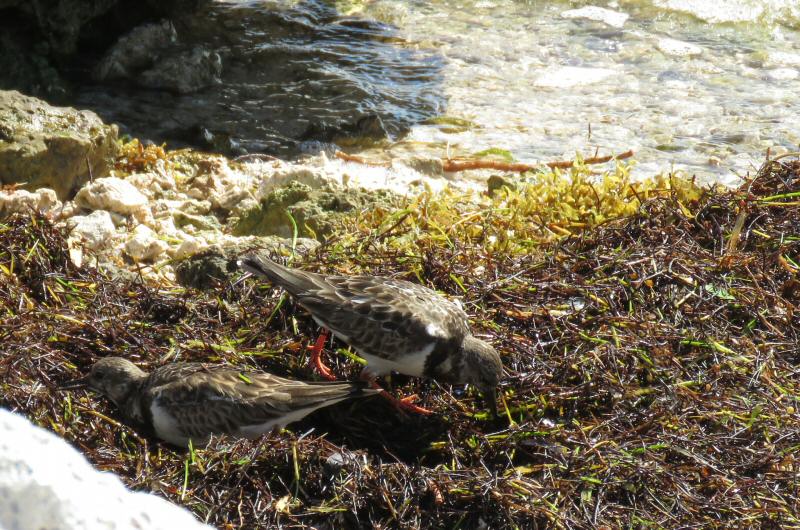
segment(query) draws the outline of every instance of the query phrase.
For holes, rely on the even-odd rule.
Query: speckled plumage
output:
[[[326,276],[290,268],[253,256],[241,258],[240,265],[244,270],[264,277],[287,290],[301,306],[311,313],[316,322],[353,347],[368,361],[367,372],[378,377],[393,370],[413,376],[424,376],[452,383],[473,383],[483,390],[495,389],[502,372],[502,365],[498,354],[490,345],[472,336],[466,314],[460,306],[426,287],[402,280],[370,276]]]
[[[289,380],[265,372],[249,370],[227,365],[212,365],[197,363],[178,363],[162,366],[147,374],[125,359],[110,357],[99,360],[85,378],[66,384],[64,388],[88,387],[105,395],[119,407],[126,419],[153,432],[156,436],[172,444],[185,446],[190,438],[195,445],[204,445],[211,435],[227,434],[234,437],[253,438],[304,417],[315,410],[352,397],[372,395],[377,392],[360,383],[305,382]]]

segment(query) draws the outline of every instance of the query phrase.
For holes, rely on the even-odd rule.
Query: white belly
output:
[[[394,371],[403,374],[416,377],[423,377],[428,356],[433,350],[436,344],[433,343],[419,351],[405,354],[399,359],[394,361],[360,352],[360,354],[368,363],[365,370],[376,377],[388,374]]]
[[[183,447],[187,446],[189,439],[179,427],[177,422],[173,416],[163,407],[158,404],[158,397],[152,401],[150,409],[152,416],[154,429],[156,436],[174,445]],[[193,444],[203,445],[208,441],[206,440],[193,440]]]

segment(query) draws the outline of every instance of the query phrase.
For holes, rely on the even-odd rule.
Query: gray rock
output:
[[[193,50],[169,57],[157,62],[154,67],[142,73],[137,80],[140,85],[150,88],[162,89],[181,94],[186,94],[196,92],[206,87],[221,83],[220,76],[222,69],[222,60],[219,54],[198,46]]]
[[[53,107],[38,99],[26,96],[16,91],[0,91],[0,184],[22,183],[29,191],[47,187],[53,189],[61,200],[69,198],[91,175],[95,178],[106,176],[118,149],[116,141],[118,133],[116,125],[106,126],[95,113],[64,107]]]
[[[134,29],[122,37],[109,49],[105,55],[92,71],[93,80],[101,81],[131,78],[146,68],[151,67],[167,47],[177,42],[177,33],[173,25],[170,21],[165,20],[158,23],[145,24]]]

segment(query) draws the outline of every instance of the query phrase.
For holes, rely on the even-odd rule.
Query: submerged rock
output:
[[[701,55],[703,51],[701,47],[691,43],[669,38],[660,38],[656,44],[657,49],[666,55],[679,56],[692,56]]]
[[[622,28],[629,17],[628,13],[619,12],[597,6],[586,6],[584,7],[565,11],[561,13],[561,17],[569,19],[585,19],[604,23],[615,28]]]
[[[0,91],[0,184],[22,183],[26,189],[52,188],[61,200],[68,198],[91,176],[97,178],[107,175],[111,167],[111,162],[117,151],[117,127],[105,125],[95,113],[64,107],[53,107],[42,101],[13,91]]]
[[[277,235],[283,237],[292,237],[296,225],[298,236],[322,239],[332,231],[336,222],[345,214],[356,209],[370,209],[378,207],[391,207],[396,201],[396,196],[388,190],[367,190],[360,188],[343,188],[335,189],[327,185],[317,189],[298,182],[293,182],[268,192],[257,207],[245,213],[233,229],[234,235]]]

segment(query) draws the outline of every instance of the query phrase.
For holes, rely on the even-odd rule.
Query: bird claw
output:
[[[324,363],[321,358],[321,354],[329,337],[329,332],[325,329],[317,339],[314,345],[309,345],[308,348],[311,352],[311,357],[309,362],[318,373],[324,378],[330,381],[337,381],[336,377]]]
[[[371,387],[381,391],[380,395],[392,403],[398,409],[422,415],[430,415],[434,412],[412,403],[419,399],[416,394],[402,398],[398,398],[393,396],[372,380]]]

